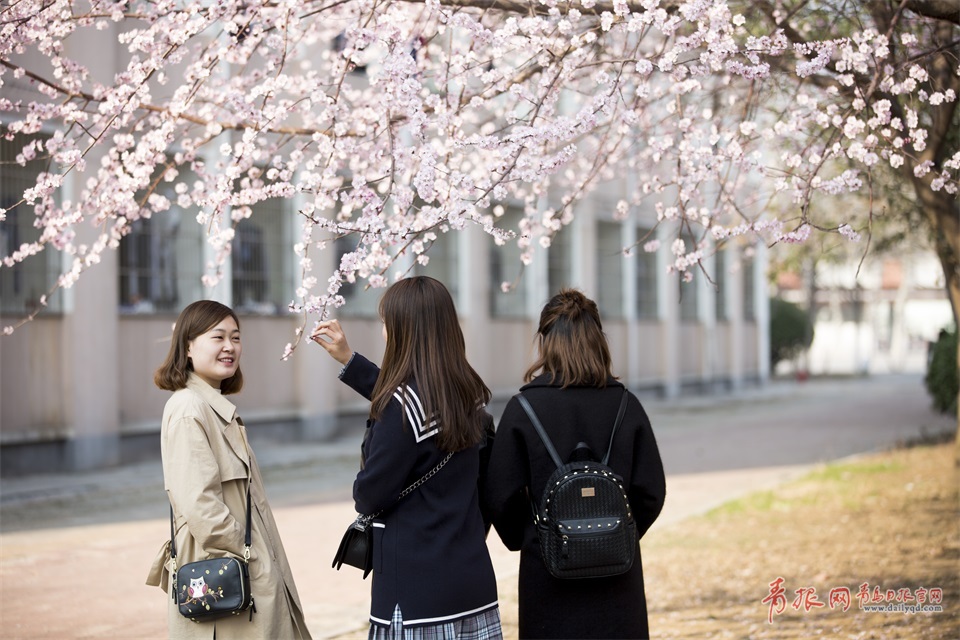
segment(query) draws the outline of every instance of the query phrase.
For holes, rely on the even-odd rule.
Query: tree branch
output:
[[[550,15],[551,7],[536,1],[510,0],[438,0],[442,6],[462,8],[492,9],[510,13],[529,15]],[[614,2],[606,0],[600,0],[590,8],[568,0],[564,2],[558,2],[555,8],[563,15],[567,14],[570,10],[575,9],[584,15],[593,15],[598,16],[605,12],[615,13]],[[680,0],[667,0],[661,3],[660,7],[671,13],[676,11],[681,4]],[[626,4],[629,11],[633,13],[645,13],[647,9],[641,3],[629,0]],[[427,0],[404,0],[413,3],[426,3]]]
[[[908,0],[906,4],[907,9],[921,16],[949,22],[960,25],[960,1],[956,0]]]
[[[19,71],[36,82],[46,85],[71,99],[75,98],[90,102],[98,103],[103,101],[86,92],[69,90],[37,74],[0,58],[0,64],[12,70]],[[204,119],[182,112],[173,117],[201,126],[206,126],[215,122],[224,129],[242,131],[251,127],[245,122],[231,123]],[[299,127],[269,127],[261,129],[261,131],[270,133],[303,136],[310,136],[316,133],[330,134],[333,130],[329,128],[322,129]],[[141,102],[137,108],[153,113],[166,114],[171,113],[169,108]]]

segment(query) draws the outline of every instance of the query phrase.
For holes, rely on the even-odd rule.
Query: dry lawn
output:
[[[804,479],[727,504],[713,512],[652,534],[642,542],[651,634],[657,638],[793,638],[960,639],[960,522],[958,506],[958,471],[953,461],[954,447],[951,443],[894,450],[824,467]],[[942,613],[863,612],[856,597],[863,583],[879,588],[887,605],[887,590],[916,598],[918,588],[942,589]],[[783,577],[784,596],[769,622],[770,605],[762,601],[771,594],[770,582]],[[829,595],[834,588],[850,589],[850,609],[830,608]],[[811,587],[824,607],[812,606]]]

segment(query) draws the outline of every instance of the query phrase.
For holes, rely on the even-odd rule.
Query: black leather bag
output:
[[[249,574],[247,562],[235,558],[226,557],[204,560],[186,564],[178,568],[174,581],[175,591],[179,612],[184,616],[196,622],[211,620],[232,615],[239,615],[250,607],[252,603]],[[250,614],[251,620],[253,611],[251,608]]]
[[[349,526],[343,536],[333,561],[333,568],[339,570],[344,563],[362,570],[364,579],[368,576],[372,569],[373,540],[371,519],[364,516],[358,516],[354,522]]]
[[[339,570],[344,563],[362,570],[364,580],[372,570],[373,548],[373,521],[381,512],[370,515],[359,515],[353,523],[348,527],[343,536],[333,561],[332,567]],[[444,459],[417,481],[408,487],[400,494],[398,501],[419,487],[441,469],[454,454],[449,452]]]
[[[247,493],[245,546],[243,559],[227,557],[205,559],[176,567],[176,549],[173,512],[171,506],[171,557],[174,562],[173,585],[173,596],[180,614],[197,623],[233,615],[238,615],[248,610],[250,621],[256,609],[251,591],[248,562],[250,557],[251,529],[250,493],[248,484]]]

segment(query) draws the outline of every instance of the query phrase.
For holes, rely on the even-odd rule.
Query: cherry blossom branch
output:
[[[446,7],[471,8],[486,10],[495,10],[512,14],[550,16],[552,7],[561,15],[565,15],[574,10],[584,15],[598,16],[605,12],[613,14],[617,9],[617,3],[604,0],[599,0],[590,6],[581,3],[575,4],[571,2],[558,2],[550,6],[536,2],[517,0],[439,0],[439,4]],[[622,5],[629,13],[642,13],[648,10],[642,2],[627,2]],[[668,0],[658,3],[659,7],[669,12],[675,11],[683,3],[673,0]],[[412,3],[427,3],[431,0],[401,0]]]

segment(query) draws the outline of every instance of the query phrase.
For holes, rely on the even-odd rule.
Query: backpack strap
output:
[[[553,460],[557,468],[563,467],[563,463],[532,407],[522,393],[518,393],[516,397],[524,410],[527,414],[539,436],[543,442],[550,456]]]
[[[626,387],[624,386],[618,413],[610,438],[608,449],[602,461],[603,464],[608,466],[609,460],[612,450],[615,435],[620,426],[625,415],[628,397],[628,392]]]
[[[555,464],[558,468],[564,465],[554,446],[529,402],[522,393],[518,393],[516,397],[529,418]],[[619,428],[625,415],[628,396],[627,388],[624,386],[617,416],[610,438],[608,449],[602,461],[603,465],[608,465],[609,460],[612,450],[615,435]]]

